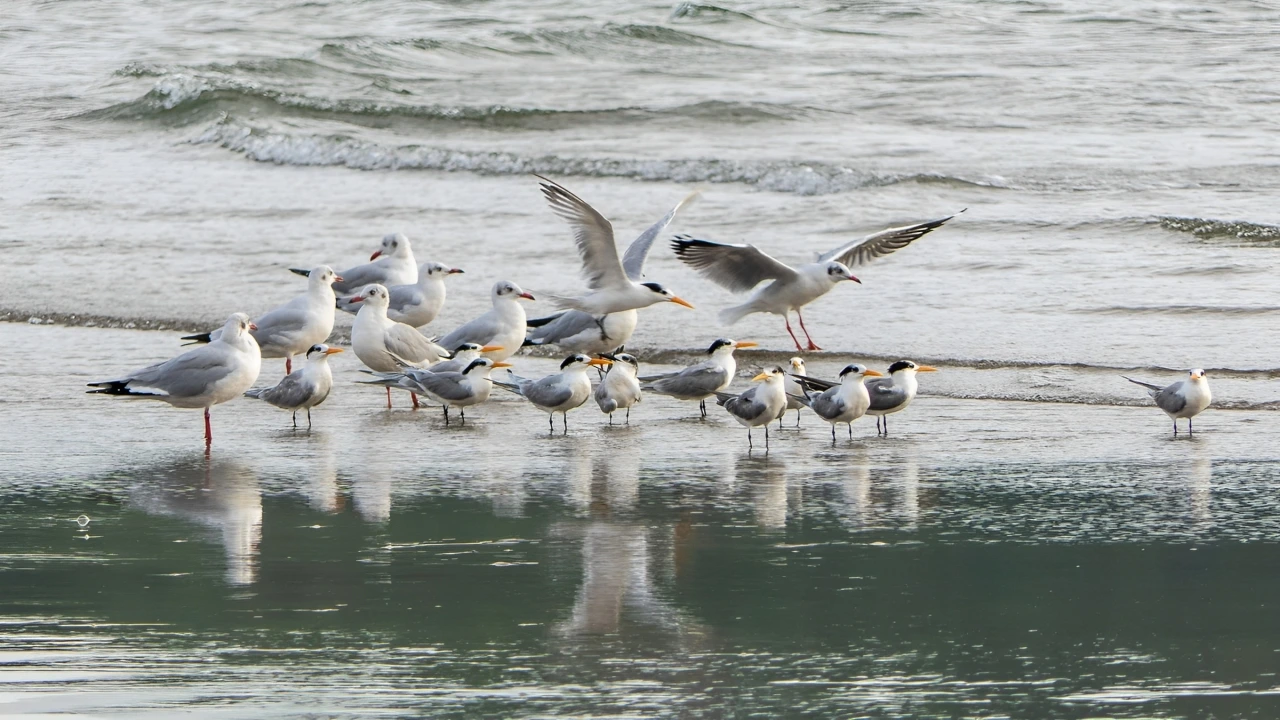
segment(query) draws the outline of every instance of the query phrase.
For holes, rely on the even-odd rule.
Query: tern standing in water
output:
[[[292,411],[293,426],[297,428],[296,415],[298,410],[305,410],[309,429],[312,425],[310,409],[324,402],[330,394],[333,382],[331,369],[328,362],[328,356],[344,352],[342,348],[332,347],[322,343],[311,346],[306,355],[307,364],[296,373],[287,374],[277,385],[267,388],[251,389],[245,392],[244,396],[263,400],[274,406]]]
[[[746,341],[738,342],[722,338],[713,342],[707,350],[708,359],[675,372],[641,377],[642,389],[682,400],[699,400],[701,417],[707,417],[705,400],[728,387],[736,374],[737,364],[733,354],[735,349],[755,347],[757,343]]]
[[[605,357],[613,363],[594,391],[594,397],[601,410],[609,416],[609,424],[613,425],[612,414],[619,409],[626,409],[626,423],[629,424],[629,411],[631,406],[641,401],[642,393],[638,377],[638,359],[624,352]]]
[[[806,376],[806,368],[804,360],[799,356],[789,359],[791,371],[784,376],[784,389],[787,396],[786,406],[778,417],[779,429],[782,430],[782,420],[788,410],[796,410],[796,428],[800,427],[800,408],[805,407],[803,400],[804,390],[800,383],[796,380],[794,376]]]
[[[832,443],[836,440],[836,424],[843,423],[848,425],[849,438],[852,439],[852,422],[866,414],[871,403],[867,388],[863,383],[863,377],[880,377],[881,373],[871,370],[860,364],[852,364],[845,367],[840,374],[840,384],[832,386],[819,393],[811,393],[802,385],[814,383],[811,379],[801,377],[802,392],[801,401],[813,410],[815,414],[831,424]]]
[[[561,363],[561,371],[537,380],[524,378],[508,371],[508,381],[493,380],[495,384],[523,397],[539,408],[549,413],[550,428],[554,433],[554,413],[562,413],[564,431],[567,435],[567,412],[582,405],[592,394],[591,382],[586,371],[594,366],[607,366],[612,363],[606,359],[594,359],[582,354],[573,354]]]
[[[877,433],[881,434],[881,424],[883,421],[883,435],[888,436],[887,416],[905,410],[917,394],[918,390],[917,373],[937,372],[937,368],[926,365],[920,365],[908,360],[901,360],[888,367],[889,376],[865,381],[870,398],[871,405],[867,413],[877,417]]]
[[[720,311],[721,320],[730,325],[749,314],[763,312],[781,315],[798,351],[821,349],[813,341],[805,327],[801,311],[803,307],[824,295],[842,281],[861,282],[849,268],[903,248],[953,218],[949,217],[886,230],[838,247],[820,255],[816,262],[794,267],[784,264],[751,245],[730,245],[678,235],[671,243],[676,255],[706,278],[733,292],[745,292],[768,280],[746,303]],[[788,315],[795,310],[807,341],[807,347],[802,347],[791,328]]]
[[[381,285],[375,284],[366,287],[363,294],[353,297],[353,301],[363,303],[353,325],[351,334],[353,351],[361,361],[372,370],[380,372],[398,372],[401,362],[416,366],[433,363],[450,356],[447,351],[424,336],[417,330],[407,325],[390,320],[387,316],[388,290]],[[416,394],[410,392],[414,408],[419,406]],[[390,387],[387,387],[387,407],[391,407]]]
[[[261,365],[260,348],[250,333],[255,327],[246,314],[236,313],[230,316],[217,336],[208,343],[167,361],[146,367],[116,380],[90,383],[90,387],[100,388],[87,392],[157,399],[179,408],[203,408],[206,447],[212,443],[209,408],[240,396],[257,380]]]
[[[1186,418],[1188,422],[1188,435],[1193,434],[1192,419],[1212,403],[1212,396],[1204,369],[1189,370],[1187,378],[1165,387],[1121,376],[1128,381],[1146,388],[1158,407],[1172,419],[1174,435],[1178,434],[1177,419]]]
[[[785,374],[781,368],[773,368],[764,371],[753,377],[752,382],[761,382],[738,395],[720,392],[716,393],[717,403],[722,406],[742,425],[748,429],[749,449],[753,447],[750,430],[755,427],[764,427],[766,439],[766,454],[769,448],[769,431],[768,427],[785,407],[786,399],[784,388],[784,380]]]

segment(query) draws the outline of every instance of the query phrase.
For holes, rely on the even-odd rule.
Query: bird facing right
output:
[[[1187,378],[1165,387],[1121,376],[1127,380],[1146,388],[1158,407],[1172,419],[1174,435],[1178,434],[1177,419],[1186,418],[1188,422],[1188,435],[1192,434],[1192,418],[1208,407],[1213,399],[1203,368],[1189,370]]]

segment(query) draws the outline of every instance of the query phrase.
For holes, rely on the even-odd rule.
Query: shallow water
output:
[[[1276,275],[1280,270],[1275,54],[1280,12],[1262,2],[1113,4],[1040,2],[828,3],[398,2],[46,3],[7,4],[0,41],[0,389],[0,713],[7,716],[1030,717],[1276,717],[1278,509]],[[812,373],[829,377],[852,359],[880,368],[903,355],[941,367],[882,439],[866,418],[836,440],[809,414],[748,452],[745,432],[717,410],[703,422],[692,405],[648,397],[627,425],[608,426],[592,407],[571,414],[568,435],[548,435],[544,416],[504,395],[447,428],[437,410],[386,409],[348,354],[334,361],[339,385],[309,432],[290,428],[286,414],[246,399],[215,408],[213,451],[202,454],[199,413],[82,394],[83,385],[175,354],[180,333],[219,324],[230,311],[261,312],[302,290],[288,266],[361,263],[385,232],[408,233],[419,257],[461,266],[435,334],[483,310],[493,281],[510,278],[537,294],[575,290],[576,255],[563,223],[547,210],[530,172],[556,178],[606,214],[626,241],[696,187],[704,193],[671,230],[758,246],[792,262],[888,225],[965,212],[912,247],[856,271],[863,281],[814,303],[805,321],[828,352],[810,359]],[[647,368],[683,364],[720,334],[759,341],[764,350],[740,354],[743,375],[793,354],[779,319],[755,315],[726,330],[713,313],[737,300],[688,271],[659,242],[647,272],[698,306],[648,309],[630,346]],[[1164,381],[1193,366],[1208,368],[1216,402],[1191,437],[1172,438],[1168,422],[1120,372]],[[522,374],[550,371],[552,358],[519,357]],[[279,377],[279,361],[266,362],[262,383]]]

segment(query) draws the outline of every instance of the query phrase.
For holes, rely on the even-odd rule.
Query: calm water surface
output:
[[[929,2],[334,2],[104,3],[15,1],[0,14],[0,389],[0,715],[19,717],[605,717],[1272,718],[1280,716],[1276,568],[1280,563],[1280,453],[1276,449],[1280,245],[1277,42],[1280,14],[1271,3]],[[649,397],[626,426],[609,428],[592,408],[573,414],[568,436],[547,437],[544,416],[504,396],[447,429],[436,411],[385,410],[349,355],[334,361],[339,386],[309,432],[293,432],[282,412],[244,400],[216,408],[213,453],[201,453],[199,414],[82,395],[83,385],[175,354],[178,334],[281,303],[303,287],[287,266],[360,263],[385,232],[406,232],[419,256],[464,268],[432,333],[442,333],[484,308],[492,282],[508,278],[537,293],[575,290],[577,261],[569,235],[538,194],[532,172],[558,179],[604,212],[627,239],[696,187],[704,194],[671,229],[723,241],[750,241],[792,262],[887,225],[968,211],[915,246],[859,271],[864,285],[840,289],[812,306],[806,321],[827,352],[809,367],[827,377],[852,359],[879,367],[904,355],[942,367],[884,440],[864,420],[834,444],[812,416],[774,435],[767,456],[719,412],[700,422],[691,406]],[[790,357],[779,319],[755,315],[728,331],[713,312],[736,301],[657,248],[647,270],[698,307],[646,310],[631,347],[647,368],[682,363],[720,334],[760,341],[765,351],[743,354],[743,373]],[[1208,367],[1216,398],[1194,439],[1170,439],[1167,421],[1118,372],[1164,379],[1193,366]],[[520,357],[522,373],[548,372],[552,359]]]

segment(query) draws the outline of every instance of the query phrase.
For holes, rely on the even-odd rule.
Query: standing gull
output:
[[[357,314],[351,333],[353,351],[362,362],[371,369],[380,372],[396,372],[400,366],[397,360],[416,366],[426,363],[433,363],[448,357],[449,353],[442,347],[434,343],[412,327],[389,319],[386,312],[388,301],[388,292],[385,287],[375,284],[367,287],[364,294],[352,299],[364,305]],[[387,406],[391,407],[390,390],[388,386],[387,391]],[[411,392],[414,407],[418,407],[417,396]]]
[[[524,397],[537,407],[549,413],[550,428],[554,433],[554,413],[562,413],[564,431],[567,435],[567,412],[580,406],[592,395],[591,383],[586,371],[593,366],[606,366],[612,363],[607,359],[594,359],[582,354],[573,354],[561,363],[561,371],[537,380],[532,380],[518,376],[508,370],[509,381],[493,380],[495,384]]]
[[[350,268],[340,273],[342,281],[334,284],[334,291],[346,295],[355,294],[366,286],[372,284],[380,284],[386,286],[408,285],[416,283],[418,279],[418,270],[409,239],[401,233],[394,233],[384,236],[378,249],[370,256],[370,262]],[[292,272],[306,276],[310,271],[295,268],[291,268]]]
[[[682,400],[700,400],[700,413],[703,418],[707,417],[705,400],[730,385],[738,368],[733,354],[735,349],[754,347],[757,343],[745,341],[739,342],[721,338],[713,342],[707,351],[708,359],[675,372],[641,377],[643,389]]]
[[[761,382],[738,395],[720,392],[716,393],[717,403],[722,406],[742,425],[748,429],[749,449],[753,446],[750,430],[755,427],[764,427],[766,440],[766,453],[769,448],[769,424],[776,419],[786,403],[783,381],[785,374],[781,368],[772,368],[764,371],[753,377],[752,382]]]
[[[861,282],[850,270],[850,266],[856,266],[903,248],[951,219],[955,215],[940,219],[886,230],[846,244],[820,255],[816,262],[792,267],[777,260],[749,244],[737,245],[725,244],[678,235],[672,245],[677,256],[708,279],[733,292],[745,292],[768,280],[746,303],[723,310],[720,314],[721,321],[731,325],[751,313],[764,312],[781,315],[798,351],[822,349],[813,342],[804,324],[801,309],[844,281]],[[790,327],[788,313],[796,312],[808,342],[807,347],[802,347]]]
[[[484,346],[497,346],[502,349],[489,352],[488,356],[496,360],[505,360],[516,354],[522,346],[527,329],[525,309],[519,304],[519,299],[535,300],[534,296],[524,291],[517,284],[507,281],[498,281],[491,291],[492,307],[489,311],[457,328],[442,338],[439,342],[446,347],[456,347],[463,343],[474,343]]]
[[[261,365],[261,354],[257,343],[249,332],[255,327],[246,314],[236,313],[229,317],[217,337],[206,344],[167,361],[146,367],[116,380],[90,383],[90,387],[101,388],[88,393],[133,396],[157,399],[179,408],[204,408],[206,447],[212,443],[209,407],[238,397],[256,381]]]
[[[333,330],[335,296],[333,284],[343,279],[327,266],[319,266],[307,272],[309,280],[307,292],[253,320],[255,328],[251,333],[258,344],[263,358],[284,358],[286,374],[292,373],[292,355],[306,353],[310,347],[327,339]],[[223,330],[219,329],[208,333],[184,336],[183,340],[206,343],[217,337]]]
[[[655,282],[639,282],[644,259],[653,238],[636,248],[635,273],[628,272],[619,256],[612,227],[608,220],[583,200],[556,183],[540,176],[543,193],[554,212],[571,225],[583,265],[583,271],[591,292],[579,297],[553,297],[553,301],[560,307],[576,309],[594,316],[639,309],[662,302],[671,302],[690,308],[694,307]]]
[[[296,415],[298,410],[306,410],[308,428],[312,427],[310,409],[324,402],[331,392],[333,381],[328,359],[330,355],[344,352],[342,348],[333,347],[320,343],[311,347],[306,354],[307,364],[296,373],[287,374],[277,385],[267,388],[250,389],[243,394],[247,397],[261,399],[277,407],[292,411],[293,426],[297,428]]]
[[[801,378],[802,402],[813,410],[815,414],[831,424],[832,442],[836,440],[835,429],[837,424],[844,423],[848,424],[850,440],[852,436],[852,422],[866,414],[871,402],[867,388],[863,383],[863,377],[881,377],[881,373],[871,370],[860,364],[852,364],[845,367],[840,374],[840,384],[828,388],[819,393],[812,393],[803,387],[808,378]]]
[[[626,421],[629,425],[629,415],[630,407],[641,400],[641,388],[638,378],[638,360],[632,355],[625,353],[605,356],[614,362],[594,391],[594,397],[601,411],[609,415],[609,423],[613,425],[612,414],[619,409],[626,409]]]
[[[1185,417],[1188,421],[1188,435],[1193,434],[1192,418],[1208,407],[1212,400],[1212,395],[1203,369],[1189,370],[1187,378],[1165,387],[1121,376],[1127,380],[1146,388],[1158,407],[1173,420],[1174,436],[1178,434],[1177,419]]]
[[[388,286],[389,296],[388,318],[418,328],[427,325],[435,319],[442,308],[446,298],[446,290],[445,279],[451,275],[465,272],[460,269],[452,268],[437,262],[425,262],[418,268],[418,278],[417,283]],[[338,309],[351,313],[359,312],[359,304],[351,302],[349,298],[340,298],[337,302]]]

